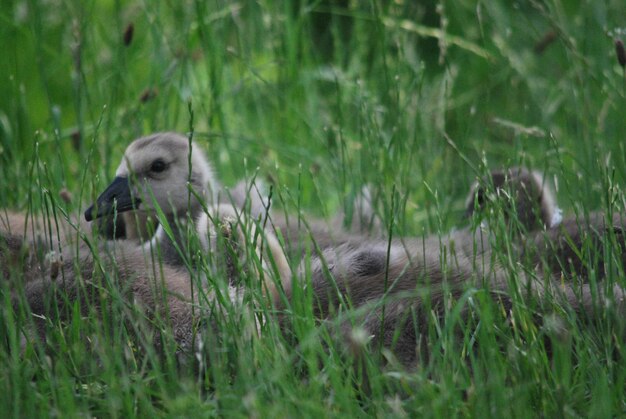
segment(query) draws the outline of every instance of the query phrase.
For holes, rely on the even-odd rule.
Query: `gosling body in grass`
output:
[[[309,235],[319,248],[324,248],[359,236],[327,227],[323,222],[314,221],[302,228],[297,222],[289,223],[287,217],[266,213],[266,203],[252,187],[251,197],[240,183],[228,197],[215,178],[212,166],[200,148],[186,137],[175,133],[160,133],[137,139],[129,145],[117,170],[113,181],[85,213],[86,220],[91,221],[100,217],[111,216],[115,211],[127,220],[135,215],[141,219],[151,218],[156,219],[160,211],[164,216],[151,240],[143,245],[152,248],[160,246],[162,259],[169,264],[181,264],[189,241],[188,232],[195,232],[195,226],[187,227],[188,221],[196,226],[201,218],[210,218],[211,207],[228,204],[232,198],[239,219],[248,200],[250,204],[250,220],[269,216],[263,231],[273,236],[269,242],[278,245],[275,236],[280,235],[285,238],[287,254],[293,248],[301,252],[303,237]],[[368,201],[359,205],[360,210],[355,220],[373,216]],[[283,250],[275,247],[270,252],[283,255]],[[286,266],[280,266],[280,272],[286,272]],[[360,229],[360,225],[354,222],[354,229]],[[364,195],[363,200],[369,199]]]
[[[96,206],[86,211],[87,222],[116,210],[121,213],[132,210],[142,217],[149,215],[155,218],[162,214],[157,232],[149,242],[140,245],[131,240],[103,241],[86,241],[76,248],[64,249],[25,285],[26,299],[42,334],[47,320],[57,312],[54,307],[68,308],[78,301],[82,313],[87,314],[92,310],[96,315],[102,309],[103,295],[116,294],[121,302],[139,307],[149,313],[160,313],[172,326],[175,339],[183,349],[188,347],[190,331],[195,320],[192,308],[201,302],[190,297],[193,288],[210,303],[217,283],[226,287],[227,300],[238,302],[244,293],[241,276],[252,274],[267,280],[257,288],[276,297],[275,282],[287,281],[292,273],[279,244],[271,233],[263,231],[244,211],[228,204],[216,204],[218,185],[202,152],[198,148],[191,153],[189,140],[179,135],[166,133],[139,139],[130,145],[116,173],[116,179],[100,197]],[[13,237],[7,237],[5,248],[10,249],[1,256],[12,257],[18,250]]]
[[[495,206],[503,209],[504,221],[509,224],[513,219],[517,225],[526,232],[529,232],[558,225],[561,220],[561,212],[557,205],[554,193],[542,174],[536,171],[532,171],[521,167],[513,167],[503,170],[494,170],[488,175],[475,182],[471,187],[466,202],[466,216],[470,217],[476,212],[493,211]]]
[[[297,217],[290,217],[277,213],[267,214],[269,204],[256,185],[242,181],[229,191],[223,188],[216,179],[212,166],[201,149],[180,134],[165,132],[140,138],[130,144],[116,172],[116,178],[98,199],[97,204],[85,211],[85,221],[78,217],[50,217],[4,210],[0,214],[0,235],[12,238],[2,251],[11,253],[22,252],[25,247],[32,260],[37,256],[39,264],[43,263],[43,257],[50,251],[61,252],[71,244],[80,243],[82,235],[92,236],[92,231],[108,239],[122,238],[149,246],[159,245],[163,261],[180,265],[187,241],[184,233],[188,230],[185,226],[188,220],[197,221],[203,208],[231,203],[238,213],[255,218],[264,218],[265,229],[283,237],[286,251],[298,257],[308,249],[313,252],[352,239],[358,239],[364,233],[379,229],[371,204],[370,190],[364,189],[355,202],[356,210],[347,232],[343,229],[345,213],[335,217],[330,223],[309,219],[301,223]],[[158,223],[155,208],[161,208],[172,234],[169,238]],[[25,265],[24,270],[30,277],[29,267]],[[95,218],[99,222],[90,224]]]
[[[460,236],[453,234],[446,238],[375,240],[349,240],[339,245],[325,249],[321,254],[313,257],[309,268],[304,268],[299,276],[304,279],[306,270],[311,272],[310,279],[301,285],[312,288],[315,317],[322,319],[332,319],[339,315],[341,339],[348,341],[355,326],[363,328],[373,341],[391,349],[403,364],[412,365],[427,351],[420,344],[434,312],[436,318],[442,319],[446,310],[455,303],[470,289],[483,289],[507,310],[513,305],[516,299],[541,299],[548,294],[557,296],[575,312],[593,314],[598,301],[595,296],[605,297],[584,280],[574,292],[574,284],[563,285],[556,281],[560,267],[548,272],[505,269],[492,258],[491,247],[482,245],[472,252],[456,252],[452,242]],[[195,223],[195,233],[207,239],[200,244],[206,252],[213,252],[211,237],[240,215],[235,207],[214,207],[218,216],[210,217],[211,211],[203,211]],[[548,231],[549,243],[560,239],[560,229],[537,227],[546,224],[549,212],[531,211],[538,219],[529,219],[529,230],[523,242],[538,240]],[[265,285],[278,311],[277,319],[286,332],[290,329],[288,312],[293,290],[283,282],[282,286],[287,298],[281,298],[281,290]],[[182,300],[173,301],[182,317],[176,321],[180,326],[174,334],[183,348],[193,339],[191,326],[196,320],[188,304],[180,306]],[[601,225],[604,232],[622,220],[618,217],[610,223],[591,220],[591,224],[584,225],[567,233],[574,236],[574,243],[589,230]],[[180,285],[179,277],[166,266],[164,280],[166,289]],[[613,286],[611,293],[621,311],[624,294],[621,288]],[[567,247],[545,250],[559,260],[570,253]],[[122,284],[133,274],[135,268],[131,265],[122,267]],[[233,298],[236,301],[243,290],[228,279]],[[30,300],[38,301],[45,292],[45,286],[33,290]],[[137,290],[131,286],[129,296],[147,292],[140,279]],[[156,302],[145,298],[146,311],[154,312]],[[345,321],[341,320],[342,311],[357,313]],[[514,202],[527,196],[513,194],[513,205],[527,205]],[[127,207],[137,210],[137,204],[130,193],[131,204]],[[355,311],[345,311],[340,308],[344,303]],[[150,179],[139,179],[139,185],[145,185]],[[146,246],[133,248],[131,255],[139,249],[146,250]],[[569,226],[573,225],[567,218],[562,225]],[[119,263],[116,257],[108,263]],[[545,204],[541,198],[537,205]],[[461,312],[469,313],[465,306]],[[211,219],[220,221],[210,224]],[[81,263],[88,266],[91,262]]]
[[[540,173],[519,167],[514,167],[502,170],[495,170],[472,184],[465,201],[464,223],[474,217],[479,221],[475,228],[468,226],[455,230],[441,237],[425,238],[425,246],[433,251],[439,251],[443,249],[454,254],[461,254],[466,257],[483,259],[489,256],[495,239],[494,234],[506,233],[515,258],[520,257],[524,252],[525,243],[535,237],[539,232],[558,226],[562,219],[561,211],[556,204],[554,193]]]
[[[138,328],[138,332],[154,336],[152,341],[158,348],[162,341],[160,333],[170,333],[183,352],[191,347],[194,338],[192,308],[197,301],[194,297],[192,277],[189,272],[181,268],[159,263],[146,254],[140,246],[128,241],[101,242],[95,249],[80,248],[78,253],[68,252],[51,262],[40,276],[24,284],[24,295],[37,333],[45,342],[49,327],[55,327],[59,322],[66,322],[74,316],[73,311],[78,306],[80,315],[99,319],[104,312],[109,313],[113,306],[117,307],[128,327]],[[21,297],[15,292],[13,298],[14,310],[19,311]]]
[[[216,268],[227,275],[229,284],[238,287],[242,263],[266,279],[262,290],[276,297],[276,282],[281,282],[280,287],[288,287],[291,271],[280,244],[272,233],[261,227],[239,208],[226,204],[217,204],[220,187],[203,152],[185,137],[174,133],[162,133],[138,139],[129,146],[117,171],[115,180],[98,199],[97,203],[86,211],[85,218],[89,221],[101,216],[109,216],[115,211],[123,215],[130,213],[138,219],[157,218],[157,209],[164,215],[153,239],[140,246],[128,241],[82,244],[77,250],[67,249],[45,267],[31,276],[38,278],[38,285],[54,281],[61,273],[69,292],[85,280],[91,281],[90,270],[102,252],[109,255],[111,249],[120,248],[121,253],[131,255],[120,259],[122,281],[128,281],[130,276],[137,275],[142,279],[142,266],[148,261],[177,269],[184,265],[198,269],[205,268],[204,275],[215,273]],[[209,259],[202,267],[190,259],[198,249]],[[257,201],[252,202],[251,209],[257,216],[266,208]],[[17,253],[17,246],[12,237],[6,244],[12,247],[5,253],[10,256]],[[243,203],[243,189],[239,187],[237,200]],[[36,302],[38,293],[33,291],[28,298]],[[45,294],[46,286],[33,287]],[[109,263],[117,262],[114,257],[109,256]],[[165,274],[164,283],[167,288],[169,279]],[[229,249],[225,248],[220,240],[227,242]],[[197,247],[187,248],[195,242]]]
[[[521,266],[505,267],[487,254],[474,258],[442,247],[436,240],[414,240],[391,241],[393,242],[374,241],[344,244],[334,249],[327,249],[321,257],[312,261],[309,286],[313,295],[313,311],[316,317],[328,321],[342,343],[354,349],[354,334],[368,337],[362,349],[386,347],[400,363],[406,366],[413,366],[428,359],[433,349],[426,340],[433,327],[442,327],[447,313],[462,324],[472,319],[487,299],[496,303],[496,307],[508,317],[516,304],[531,311],[536,322],[541,325],[544,316],[554,313],[575,313],[581,322],[605,319],[605,310],[610,308],[621,315],[626,314],[626,292],[617,284],[609,286],[591,281],[586,276],[565,283],[559,275],[568,263],[562,258],[570,251],[558,250],[550,257],[554,264],[545,272],[540,268],[528,271]],[[286,323],[285,330],[289,330],[290,318],[285,316],[279,320]]]
[[[345,243],[325,250],[319,259],[314,259],[308,269],[311,273],[310,287],[314,296],[314,313],[318,318],[331,319],[339,313],[346,319],[339,322],[340,340],[350,343],[356,330],[362,329],[373,345],[389,348],[402,364],[412,365],[428,356],[429,349],[424,339],[433,320],[438,321],[458,303],[462,319],[467,320],[470,310],[469,301],[461,302],[463,294],[472,295],[481,290],[498,303],[508,314],[516,301],[524,305],[533,307],[539,322],[542,315],[561,310],[572,311],[584,319],[602,319],[602,309],[609,302],[620,314],[626,310],[624,289],[617,285],[608,287],[595,285],[591,278],[604,279],[608,273],[603,266],[615,256],[618,262],[611,266],[618,275],[626,266],[626,256],[623,229],[626,216],[616,215],[610,220],[600,214],[593,214],[587,219],[567,218],[561,221],[554,215],[558,212],[553,193],[537,173],[515,168],[510,170],[493,172],[490,182],[494,195],[489,198],[502,207],[505,224],[520,232],[511,234],[512,260],[497,260],[507,252],[493,252],[492,235],[496,230],[487,225],[474,230],[467,228],[443,237],[430,237],[422,239],[366,240]],[[604,254],[603,241],[611,239],[618,244],[616,254]],[[468,211],[486,210],[487,199],[468,207]],[[488,193],[474,185],[470,193],[470,199]],[[557,308],[545,301],[553,301],[563,308]],[[573,281],[562,283],[564,275]],[[346,306],[355,309],[345,311]]]
[[[484,265],[484,260],[490,258],[492,247],[508,246],[513,259],[518,260],[524,253],[525,243],[540,232],[557,225],[561,220],[561,211],[556,204],[554,193],[541,174],[537,172],[518,167],[514,167],[503,170],[495,170],[472,184],[465,201],[465,212],[462,221],[466,223],[472,221],[472,225],[457,229],[434,240],[426,239],[433,244],[429,247],[434,250],[438,247],[454,254],[460,254],[475,261],[480,260]]]
[[[19,247],[27,247],[30,255],[38,255],[38,270],[42,271],[46,253],[53,251],[61,253],[76,241],[80,248],[80,233],[88,233],[92,230],[87,222],[96,217],[107,215],[109,223],[114,220],[123,222],[105,226],[105,236],[114,236],[113,232],[116,227],[123,229],[132,237],[142,241],[149,236],[148,218],[156,219],[152,198],[156,199],[155,203],[166,211],[166,219],[173,230],[175,239],[183,243],[181,220],[194,219],[199,216],[202,206],[211,205],[217,198],[217,193],[220,188],[202,151],[198,149],[189,154],[189,140],[181,135],[164,133],[142,138],[132,143],[119,167],[114,181],[101,197],[96,212],[92,207],[85,214],[85,221],[70,222],[61,217],[30,216],[26,214],[4,211],[0,215],[0,232],[4,236],[10,236],[14,248],[6,248],[5,252],[15,253],[18,249],[17,243],[21,237],[22,243]],[[180,258],[172,245],[168,247],[163,228],[158,227],[153,239],[155,243],[163,244],[163,260],[172,263],[181,263]],[[31,272],[32,266],[24,266],[24,277],[31,277],[43,273]],[[135,175],[135,188],[133,198],[129,195],[131,179]],[[141,209],[132,214],[126,212],[141,204]],[[122,216],[118,217],[112,211],[114,206]],[[103,226],[97,226],[95,230],[102,230]],[[193,192],[187,187],[188,180]],[[190,157],[192,165],[187,164]]]
[[[614,269],[623,269],[626,264],[626,252],[624,247],[626,215],[616,214],[608,216],[600,212],[563,217],[562,212],[557,206],[554,192],[541,173],[518,167],[514,167],[503,170],[495,170],[472,185],[466,203],[466,216],[478,216],[482,221],[479,227],[472,233],[467,228],[462,236],[489,246],[500,222],[510,237],[510,250],[515,260],[533,266],[537,272],[547,273],[556,278],[563,276],[570,278],[576,277],[587,281],[593,276],[600,279],[606,277],[606,263],[612,264]],[[607,254],[603,244],[607,240],[612,240],[616,245],[617,253],[613,255]],[[615,263],[611,261],[615,257]]]
[[[178,263],[167,263],[163,261],[157,249],[128,240],[86,242],[77,248],[69,248],[49,261],[43,269],[23,284],[24,293],[38,335],[45,341],[49,326],[70,320],[75,315],[73,311],[77,306],[80,314],[98,319],[113,308],[117,309],[128,327],[147,337],[159,348],[165,340],[175,345],[179,354],[191,354],[198,337],[198,323],[213,325],[215,310],[223,314],[232,306],[241,305],[246,293],[259,291],[273,299],[278,299],[281,282],[288,285],[291,272],[276,240],[271,234],[259,231],[254,223],[231,205],[221,204],[202,214],[194,225],[193,237],[197,242],[199,252],[192,267]],[[13,293],[14,311],[20,311],[20,287]],[[255,310],[254,302],[239,310]]]
[[[189,258],[194,249],[187,248],[198,237],[205,246],[204,251],[211,251],[209,243],[203,240],[213,235],[211,228],[220,229],[222,213],[241,233],[238,237],[251,237],[249,233],[261,231],[253,228],[255,222],[240,209],[228,204],[218,204],[221,187],[215,178],[211,165],[200,148],[184,136],[174,133],[160,133],[137,139],[129,145],[117,170],[115,179],[98,198],[95,204],[86,210],[85,217],[87,221],[116,212],[121,214],[130,211],[156,219],[162,214],[156,232],[151,240],[142,245],[144,249],[156,252],[164,262],[173,265],[191,264]],[[290,268],[277,240],[267,231],[259,237],[259,243],[264,242],[268,246],[265,256],[276,265],[279,276],[289,277]]]
[[[31,212],[18,212],[5,209],[0,209],[0,232],[3,234],[21,238],[25,243],[39,246],[46,249],[51,249],[71,243],[75,241],[77,237],[77,231],[87,229],[88,225],[79,219],[72,219],[68,220],[60,214],[47,216]]]

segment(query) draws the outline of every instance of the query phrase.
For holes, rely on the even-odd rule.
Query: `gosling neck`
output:
[[[185,264],[185,255],[188,254],[188,245],[193,237],[189,236],[197,234],[196,222],[202,212],[202,206],[197,202],[191,205],[189,211],[183,212],[171,212],[165,213],[165,221],[171,233],[172,234],[168,234],[162,223],[160,223],[153,238],[143,246],[147,249],[145,250],[159,251],[164,262],[173,265],[181,265]]]

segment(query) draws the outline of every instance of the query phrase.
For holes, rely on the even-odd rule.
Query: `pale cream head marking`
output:
[[[214,177],[212,168],[202,151],[196,144],[192,143],[191,160],[191,173],[189,166],[189,138],[176,133],[159,133],[137,139],[130,144],[126,150],[122,161],[116,172],[116,176],[124,178],[131,177],[133,186],[132,194],[143,200],[138,211],[146,211],[153,210],[153,199],[166,213],[171,209],[175,212],[181,212],[188,209],[189,205],[198,206],[197,200],[193,195],[189,196],[188,182],[194,190],[208,204],[215,202],[215,195],[218,189],[217,183]]]

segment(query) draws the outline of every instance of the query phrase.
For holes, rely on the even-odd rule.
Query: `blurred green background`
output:
[[[24,181],[35,158],[47,164],[47,178],[38,180],[48,189],[84,190],[89,197],[112,176],[125,146],[135,137],[159,130],[195,131],[195,137],[208,151],[226,185],[257,172],[314,213],[329,214],[351,203],[351,197],[365,184],[372,184],[381,208],[387,208],[394,184],[404,207],[398,214],[404,234],[454,226],[468,186],[484,165],[490,168],[519,164],[546,171],[550,179],[556,177],[563,207],[570,208],[578,201],[600,202],[603,196],[600,179],[606,164],[617,184],[625,179],[624,133],[626,128],[624,74],[615,57],[614,39],[625,37],[626,2],[620,1],[511,2],[499,1],[412,2],[408,1],[260,1],[256,2],[186,1],[123,2],[119,1],[49,1],[2,1],[0,35],[5,57],[0,61],[0,159],[4,186],[0,192],[0,206],[24,207],[30,183]]]

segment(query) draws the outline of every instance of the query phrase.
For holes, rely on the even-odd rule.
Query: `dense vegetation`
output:
[[[1,1],[0,38],[5,52],[0,63],[0,207],[40,212],[80,213],[110,181],[126,145],[135,137],[157,131],[194,132],[194,138],[208,153],[222,182],[230,186],[243,177],[257,176],[274,185],[275,205],[293,213],[300,211],[326,218],[353,205],[354,197],[366,183],[371,186],[380,220],[395,236],[441,234],[469,223],[462,219],[465,195],[472,181],[491,168],[520,165],[543,171],[556,187],[559,202],[566,214],[625,211],[626,152],[625,139],[626,74],[616,58],[615,39],[626,39],[626,4],[623,0],[593,1],[315,1],[143,1]],[[617,416],[625,414],[624,322],[607,307],[606,321],[591,324],[562,312],[564,321],[532,323],[532,307],[517,306],[513,327],[495,305],[485,304],[460,341],[448,326],[433,324],[429,342],[435,355],[414,371],[378,362],[375,354],[366,364],[368,386],[361,386],[363,372],[328,346],[324,329],[304,317],[298,329],[299,345],[290,345],[271,324],[261,336],[245,332],[246,324],[224,321],[220,343],[207,350],[212,362],[201,373],[178,367],[173,356],[161,356],[128,343],[128,333],[102,333],[96,320],[76,317],[70,327],[58,330],[51,348],[19,341],[20,317],[12,312],[7,286],[1,286],[0,324],[0,407],[13,416],[139,415],[238,416],[389,415],[458,416]],[[605,281],[624,285],[624,279],[613,275]],[[446,324],[460,323],[453,309]],[[72,196],[68,203],[59,197],[65,188]],[[105,344],[92,344],[97,335]]]

